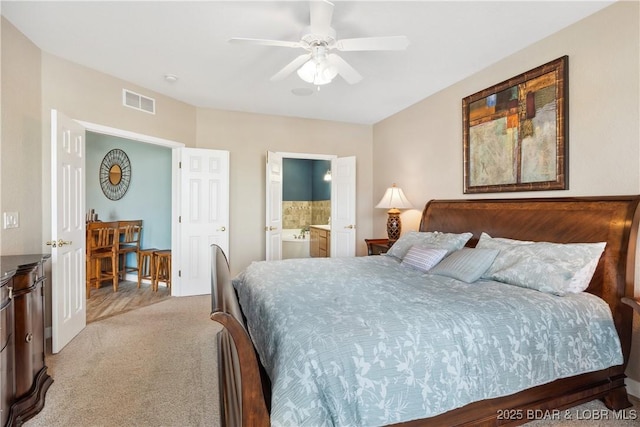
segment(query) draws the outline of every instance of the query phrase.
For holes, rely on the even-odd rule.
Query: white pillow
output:
[[[532,242],[501,238],[494,238],[483,232],[476,247],[481,248],[499,249],[500,252],[491,266],[481,277],[560,295],[582,292],[587,289],[592,278],[606,244],[605,242],[591,243],[570,243]]]
[[[404,257],[401,266],[408,267],[424,272],[429,270],[441,261],[447,253],[446,249],[433,248],[416,246],[412,246],[408,251]]]

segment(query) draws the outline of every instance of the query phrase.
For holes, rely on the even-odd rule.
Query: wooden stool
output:
[[[164,282],[170,290],[171,286],[171,250],[160,250],[154,252],[155,277],[154,286],[154,291],[157,291],[159,282]]]
[[[142,249],[138,250],[137,259],[138,278],[138,282],[137,287],[140,288],[143,279],[149,279],[151,282],[151,286],[153,290],[155,287],[155,262],[154,252],[157,251],[157,248],[151,248],[147,249]]]

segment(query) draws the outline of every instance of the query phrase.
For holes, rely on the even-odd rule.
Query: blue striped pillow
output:
[[[412,268],[424,272],[429,270],[444,258],[447,253],[447,249],[430,248],[428,247],[412,246],[408,251],[404,257],[401,264],[403,266]]]
[[[449,277],[469,283],[475,282],[489,269],[499,252],[497,249],[469,248],[464,248],[453,253],[443,260],[429,272],[433,274],[445,276]]]

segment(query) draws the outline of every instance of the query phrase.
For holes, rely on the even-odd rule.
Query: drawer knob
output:
[[[31,343],[31,342],[33,338],[33,337],[32,333],[28,333],[25,338],[25,342],[30,343]]]

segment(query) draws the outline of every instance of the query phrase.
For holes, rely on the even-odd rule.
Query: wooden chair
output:
[[[158,292],[158,286],[160,282],[164,282],[169,289],[171,288],[171,250],[159,250],[154,252],[154,262],[155,274],[152,280],[153,290]]]
[[[148,279],[151,283],[151,289],[155,291],[155,257],[154,253],[159,250],[156,248],[146,248],[138,250],[138,282],[137,287],[140,288],[142,281]]]
[[[138,271],[138,253],[140,249],[140,243],[142,231],[142,220],[133,220],[129,221],[118,221],[120,230],[120,235],[118,252],[119,268],[119,275],[122,280],[124,280],[127,273]],[[127,266],[127,256],[130,254],[135,254],[135,266]]]
[[[92,222],[87,224],[86,266],[87,272],[87,278],[86,282],[87,292],[87,298],[90,298],[90,289],[92,285],[99,287],[101,282],[107,280],[112,281],[114,291],[117,291],[118,285],[118,252],[119,230],[118,222]],[[110,260],[110,268],[106,269],[101,268],[103,260]]]

